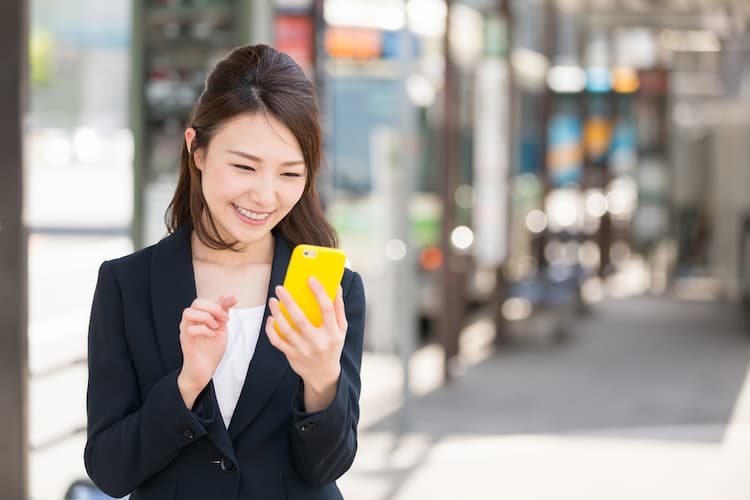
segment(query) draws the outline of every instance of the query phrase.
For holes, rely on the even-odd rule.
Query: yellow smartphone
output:
[[[283,284],[284,288],[291,294],[297,304],[304,313],[313,326],[318,327],[322,325],[322,313],[317,299],[309,286],[308,279],[312,276],[316,277],[323,287],[328,297],[333,301],[343,276],[346,259],[345,253],[339,249],[303,244],[294,247]],[[280,302],[280,309],[289,323],[298,331],[300,331],[291,319],[284,305]],[[283,336],[274,320],[274,325],[278,334]]]

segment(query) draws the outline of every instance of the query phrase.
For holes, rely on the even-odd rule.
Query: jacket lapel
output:
[[[260,333],[254,354],[248,370],[238,403],[229,426],[229,434],[233,440],[242,432],[257,414],[281,381],[289,366],[285,356],[271,344],[265,332],[265,324],[270,312],[267,302],[260,328]],[[285,277],[287,267],[291,254],[291,248],[285,238],[279,234],[275,232],[275,243],[271,274],[267,295],[267,299],[275,295],[275,287],[282,284]]]
[[[190,225],[183,225],[172,234],[159,242],[154,248],[151,261],[151,298],[153,309],[153,316],[165,371],[170,372],[182,367],[182,356],[179,338],[179,327],[183,310],[190,305],[197,296],[194,275],[190,240],[191,230]]]
[[[183,310],[191,304],[197,295],[195,283],[190,237],[192,228],[188,225],[183,225],[172,234],[159,242],[154,248],[151,264],[151,296],[154,321],[164,366],[167,373],[177,370],[182,366],[183,361],[179,338],[179,326]],[[208,438],[222,454],[236,463],[236,458],[233,446],[223,422],[213,388],[207,389],[211,395],[215,419],[206,429]]]

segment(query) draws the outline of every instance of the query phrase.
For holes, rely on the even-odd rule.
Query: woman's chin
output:
[[[239,224],[241,226],[237,228],[233,227],[229,234],[233,241],[238,241],[242,246],[256,243],[270,237],[270,225],[255,226]]]

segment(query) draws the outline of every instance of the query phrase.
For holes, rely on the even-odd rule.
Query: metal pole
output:
[[[148,180],[146,147],[147,143],[145,119],[145,109],[146,105],[144,88],[146,75],[145,66],[145,44],[143,31],[145,26],[144,14],[145,8],[145,0],[132,0],[131,14],[130,71],[129,100],[129,121],[134,143],[133,170],[133,213],[130,230],[130,235],[135,249],[143,247],[145,242],[145,206],[144,192]]]
[[[324,164],[318,179],[318,192],[323,208],[327,209],[332,201],[334,193],[334,185],[333,166],[327,159],[330,153],[334,148],[336,139],[334,117],[335,98],[329,89],[329,85],[333,85],[332,79],[328,73],[328,63],[329,57],[326,53],[325,44],[326,21],[324,15],[325,4],[324,0],[314,0],[311,13],[314,24],[314,75],[314,81],[318,102],[323,140],[323,149],[326,153]]]
[[[0,393],[3,402],[0,406],[0,420],[3,424],[0,434],[0,498],[19,500],[27,499],[29,495],[28,480],[28,357],[27,330],[27,233],[22,221],[23,169],[22,151],[23,137],[23,118],[27,110],[28,66],[28,2],[24,0],[6,0],[0,9],[0,47],[5,75],[0,81],[0,107],[3,111],[0,123],[0,149],[3,153],[3,180],[0,185],[0,282]]]
[[[458,100],[459,75],[451,53],[451,10],[454,0],[446,0],[447,11],[444,41],[445,75],[443,99],[442,146],[441,163],[441,197],[443,201],[443,209],[441,229],[441,246],[444,257],[444,263],[441,272],[442,284],[442,315],[437,331],[439,340],[444,352],[444,371],[446,381],[451,379],[451,368],[458,356],[458,338],[464,310],[465,290],[465,283],[463,278],[461,257],[454,251],[451,241],[451,233],[455,226],[454,195],[456,188],[456,164],[458,160],[458,135],[459,131]]]
[[[506,177],[506,187],[508,194],[506,201],[506,218],[507,238],[510,238],[511,216],[511,208],[510,195],[512,187],[511,182],[513,174],[514,155],[513,151],[519,140],[518,125],[521,117],[515,112],[519,109],[511,103],[518,102],[520,94],[515,83],[514,71],[509,66],[508,75],[508,119],[507,141],[508,147],[506,153],[509,167]],[[495,294],[493,301],[494,307],[493,317],[495,328],[495,347],[501,347],[508,343],[507,323],[502,313],[502,306],[508,294],[508,284],[505,277],[505,271],[507,264],[507,255],[505,262],[497,268]],[[513,18],[511,4],[511,0],[499,0],[498,14],[505,20],[506,32],[506,48],[505,57],[508,64],[513,46]],[[510,242],[506,241],[507,254],[510,254]]]
[[[418,159],[416,151],[417,121],[417,110],[409,98],[406,88],[407,80],[414,70],[413,38],[407,27],[401,30],[399,49],[400,121],[401,125],[399,150],[401,163],[394,165],[395,169],[390,177],[392,183],[391,226],[394,238],[402,242],[406,251],[402,258],[392,263],[392,267],[395,272],[395,287],[392,294],[395,300],[394,307],[394,331],[398,332],[398,344],[403,372],[402,401],[402,425],[409,426],[411,390],[409,364],[416,345],[417,328],[416,294],[416,271],[417,265],[416,250],[411,240],[410,216],[403,216],[409,213],[409,201],[414,191]]]
[[[542,117],[542,138],[540,142],[540,159],[542,163],[540,170],[540,177],[543,188],[542,204],[544,204],[548,194],[552,188],[552,183],[549,173],[548,155],[549,149],[548,131],[550,119],[553,113],[553,98],[552,91],[545,85],[543,92],[541,113]],[[557,33],[557,11],[552,2],[545,2],[544,19],[543,23],[544,29],[544,54],[553,62]],[[538,267],[540,274],[547,267],[547,263],[544,250],[548,239],[547,231],[543,231],[536,237],[536,255],[538,263]]]

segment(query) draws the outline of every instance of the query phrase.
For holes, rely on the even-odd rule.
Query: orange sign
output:
[[[339,58],[370,59],[379,58],[382,52],[382,33],[376,29],[362,28],[336,27],[330,27],[326,30],[325,37],[325,48],[330,57]]]

